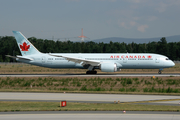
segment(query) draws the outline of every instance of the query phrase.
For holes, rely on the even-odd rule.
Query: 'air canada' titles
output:
[[[153,57],[150,55],[147,56],[143,55],[126,55],[118,56],[120,55],[112,56],[114,55],[110,56],[110,58],[140,58],[138,59],[142,58],[146,58],[151,59]]]

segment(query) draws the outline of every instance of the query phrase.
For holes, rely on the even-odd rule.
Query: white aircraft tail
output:
[[[38,51],[33,45],[33,44],[30,43],[27,39],[21,32],[17,31],[13,31],[14,35],[16,39],[16,41],[20,50],[20,51],[22,55],[23,56],[35,54],[40,54],[42,53]]]

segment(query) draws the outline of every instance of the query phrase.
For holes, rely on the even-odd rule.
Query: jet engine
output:
[[[102,63],[99,67],[102,72],[115,72],[119,69],[117,69],[117,64],[115,63]]]

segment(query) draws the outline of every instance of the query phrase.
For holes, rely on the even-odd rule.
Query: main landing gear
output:
[[[161,74],[163,69],[159,69],[158,74]]]
[[[87,70],[86,74],[97,74],[97,71],[93,70],[95,69],[94,66],[89,66],[88,68],[88,72]]]
[[[87,71],[86,74],[97,74],[97,71]]]
[[[163,73],[159,70],[158,73],[159,74]]]

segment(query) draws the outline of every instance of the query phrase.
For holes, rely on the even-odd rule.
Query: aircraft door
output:
[[[159,63],[160,59],[159,58],[155,58],[155,62],[158,63]]]
[[[127,63],[127,58],[123,58],[123,63]]]
[[[46,57],[44,55],[41,60],[42,60],[42,64],[45,64],[46,60]]]

